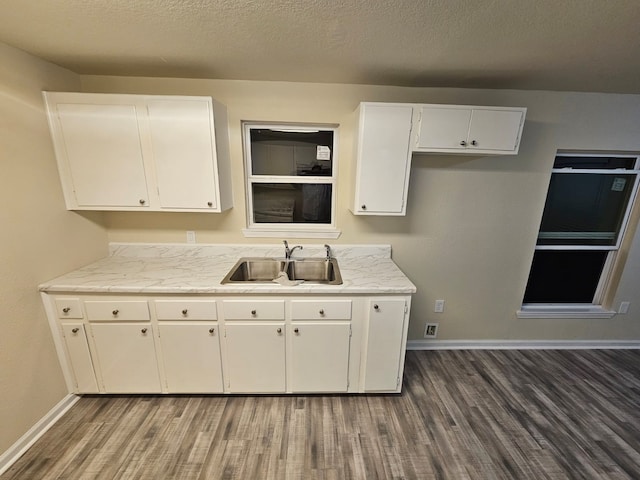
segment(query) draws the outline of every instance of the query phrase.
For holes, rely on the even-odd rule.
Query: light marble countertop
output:
[[[110,255],[102,259],[44,283],[39,286],[41,291],[55,293],[69,292],[92,293],[233,294],[408,294],[416,292],[416,288],[391,259],[391,245],[332,245],[333,256],[337,258],[343,281],[342,285],[303,284],[288,286],[272,283],[232,284],[224,285],[220,283],[240,257],[265,257],[284,258],[284,249],[283,245],[223,244],[218,245],[188,244],[135,244],[113,243],[110,247]],[[304,245],[304,250],[295,250],[294,257],[323,257],[326,251],[322,245]]]

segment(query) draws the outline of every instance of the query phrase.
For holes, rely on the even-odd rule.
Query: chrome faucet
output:
[[[290,249],[288,243],[285,239],[283,241],[285,248],[285,259],[290,260],[293,253],[296,249],[298,249],[302,250],[304,246],[298,245],[297,245],[291,248]]]
[[[324,246],[326,250],[326,260],[329,261],[331,260],[332,256],[331,251],[331,247],[327,244],[324,245]]]

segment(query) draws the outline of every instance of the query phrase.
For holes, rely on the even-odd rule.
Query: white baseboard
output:
[[[407,342],[407,350],[448,350],[481,349],[507,350],[512,349],[620,349],[640,349],[640,340],[621,341],[615,340],[604,340],[600,341],[584,340],[411,340]]]
[[[80,396],[70,394],[65,397],[19,439],[5,452],[0,455],[0,476],[9,469],[13,463],[19,459],[49,428],[55,424],[63,414],[67,412],[80,398]]]

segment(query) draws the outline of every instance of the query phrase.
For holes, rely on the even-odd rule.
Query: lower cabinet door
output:
[[[234,323],[228,322],[225,327],[225,337],[228,383],[229,391],[233,393],[284,393],[286,389],[285,354],[285,331],[284,322],[242,322]]]
[[[75,393],[98,393],[98,387],[84,327],[83,323],[63,323],[62,328],[66,348],[74,377],[75,389]]]
[[[94,324],[90,326],[96,348],[100,375],[106,393],[161,393],[161,386],[157,363],[152,329],[149,323],[129,323],[127,324]]]
[[[168,393],[221,393],[223,389],[222,372],[218,328],[217,324],[200,322],[194,323],[177,322],[175,323],[160,323],[159,328],[162,356],[166,378]]]
[[[369,311],[369,327],[366,358],[365,391],[397,391],[400,387],[400,363],[403,356],[404,346],[402,342],[405,328],[405,300],[389,300],[371,301]]]
[[[346,392],[348,387],[350,335],[350,324],[345,322],[294,322],[291,328],[292,341],[291,376],[291,392]]]

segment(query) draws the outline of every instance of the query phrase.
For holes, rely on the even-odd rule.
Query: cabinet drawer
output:
[[[79,298],[63,297],[57,297],[55,300],[55,306],[58,318],[63,319],[79,319],[83,318],[83,313],[81,307],[81,303]]]
[[[248,300],[228,300],[223,302],[224,316],[226,320],[246,320],[250,319],[273,320],[284,319],[284,300],[258,300],[254,301]]]
[[[351,319],[351,308],[352,304],[351,300],[295,300],[291,302],[292,312],[292,318],[295,320],[303,320],[307,319],[312,320],[324,319],[339,320],[347,320]]]
[[[177,299],[175,300],[155,300],[156,313],[158,320],[179,320],[183,319],[188,320],[217,320],[216,302],[211,300],[183,300]]]
[[[95,321],[149,320],[150,319],[147,301],[141,300],[110,300],[106,301],[84,301],[88,319]]]

